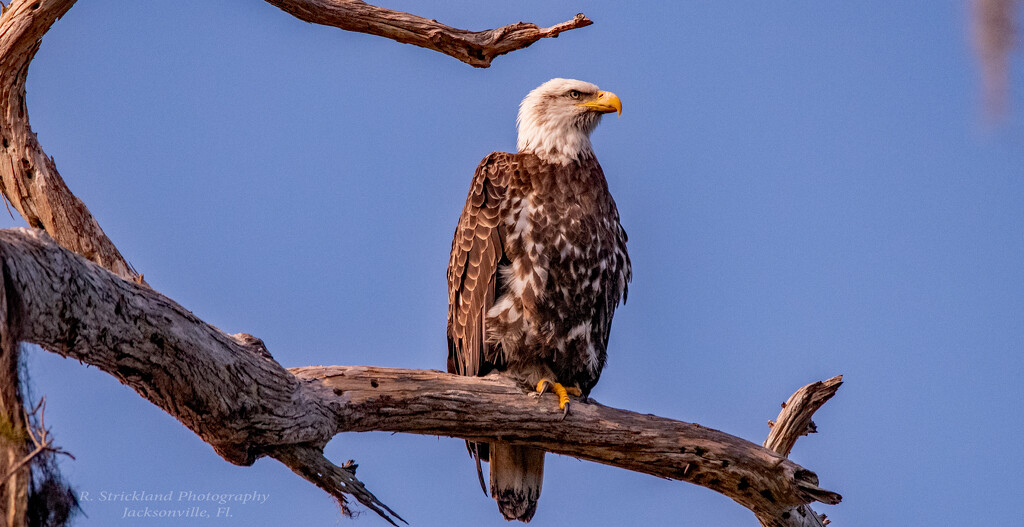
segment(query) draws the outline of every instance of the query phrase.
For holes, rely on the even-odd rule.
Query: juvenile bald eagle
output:
[[[598,380],[604,366],[612,316],[620,298],[624,300],[632,271],[626,249],[626,237],[603,173],[592,150],[589,136],[605,113],[622,111],[619,97],[587,82],[554,78],[529,93],[521,103],[518,118],[518,154],[495,152],[487,156],[476,170],[465,207],[456,228],[447,275],[449,290],[447,371],[472,377],[498,371],[540,391],[550,386],[559,396],[560,407],[568,412],[569,394],[586,397]],[[544,451],[496,441],[467,444],[477,460],[477,473],[484,488],[480,460],[489,461],[491,493],[506,519],[527,522],[533,517],[542,486]]]

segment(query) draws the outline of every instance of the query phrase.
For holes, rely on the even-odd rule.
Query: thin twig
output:
[[[34,458],[44,452],[50,452],[56,454],[62,454],[74,459],[73,455],[57,447],[52,447],[52,440],[49,435],[49,430],[45,428],[44,420],[45,408],[45,396],[40,399],[38,404],[30,412],[24,409],[26,423],[31,423],[31,418],[38,413],[39,419],[39,425],[35,427],[30,425],[26,430],[28,436],[35,447],[32,451],[17,462],[0,478],[0,481],[6,481],[12,476],[18,472]]]

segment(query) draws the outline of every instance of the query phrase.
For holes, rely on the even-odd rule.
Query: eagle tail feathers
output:
[[[489,444],[491,495],[496,501],[500,511],[507,520],[530,521],[535,513],[543,481],[544,450],[529,447],[515,446],[509,443],[497,441]]]

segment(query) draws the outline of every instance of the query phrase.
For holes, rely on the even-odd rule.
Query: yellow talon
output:
[[[566,387],[559,383],[551,381],[545,378],[540,380],[537,385],[536,392],[543,394],[549,384],[551,385],[552,392],[558,396],[559,400],[559,409],[565,410],[570,401],[569,396],[570,394],[578,397],[582,395],[581,390],[577,387],[574,386]]]

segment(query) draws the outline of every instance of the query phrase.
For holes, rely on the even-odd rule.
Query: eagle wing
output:
[[[467,200],[455,232],[448,269],[449,304],[447,330],[448,348],[447,368],[449,372],[469,376],[486,375],[494,366],[495,356],[488,351],[485,323],[487,312],[496,300],[499,284],[497,278],[500,263],[505,256],[503,246],[502,221],[505,211],[505,196],[509,181],[511,153],[495,152],[486,157],[476,169]]]

